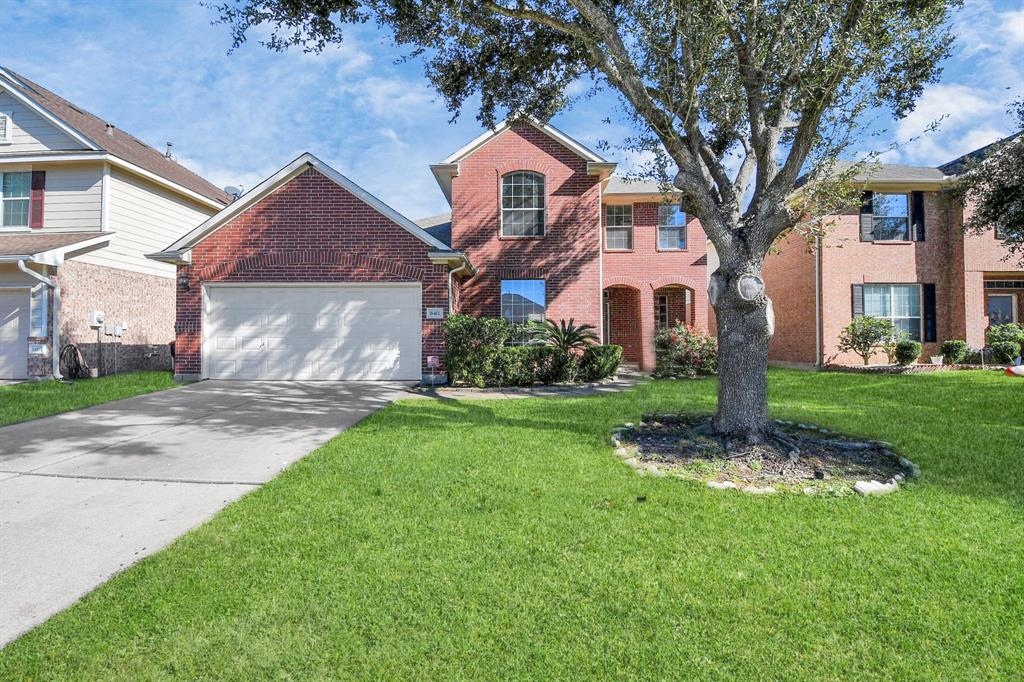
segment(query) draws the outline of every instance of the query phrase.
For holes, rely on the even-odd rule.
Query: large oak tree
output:
[[[717,318],[720,351],[718,408],[713,427],[731,441],[758,442],[770,436],[766,389],[766,365],[775,317],[761,277],[764,258],[775,240],[807,218],[809,190],[793,193],[798,177],[825,178],[838,155],[853,143],[865,113],[883,110],[898,118],[910,112],[924,85],[935,80],[951,43],[947,19],[959,0],[236,0],[216,6],[221,21],[230,26],[236,48],[255,26],[269,26],[268,48],[317,50],[341,41],[348,25],[372,20],[391,31],[395,41],[426,62],[426,75],[456,115],[471,97],[480,95],[479,119],[490,126],[499,114],[547,119],[571,102],[566,89],[583,77],[615,92],[638,133],[629,144],[654,154],[654,165],[681,194],[686,210],[698,218],[721,259],[708,290]]]

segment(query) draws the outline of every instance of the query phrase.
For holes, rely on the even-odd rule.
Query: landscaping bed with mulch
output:
[[[888,442],[856,440],[815,425],[776,420],[773,437],[765,443],[753,445],[729,443],[714,435],[710,426],[710,417],[667,414],[645,415],[640,425],[628,424],[613,431],[612,440],[620,457],[640,472],[655,475],[669,475],[703,481],[712,488],[733,488],[752,493],[791,492],[845,494],[856,492],[863,494],[880,494],[896,491],[902,482],[919,474],[917,466],[895,453]]]

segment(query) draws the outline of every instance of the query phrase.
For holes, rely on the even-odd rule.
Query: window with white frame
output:
[[[871,199],[873,218],[873,238],[877,241],[910,241],[909,194],[893,194],[874,192]]]
[[[30,325],[29,336],[34,337],[46,337],[48,334],[48,313],[49,291],[47,285],[39,285],[32,291],[30,299]]]
[[[538,173],[525,171],[518,171],[502,176],[501,200],[502,204],[501,219],[501,235],[508,237],[526,237],[543,236],[545,232],[545,199],[544,176]]]
[[[678,205],[662,204],[659,208],[658,239],[658,250],[686,250],[686,214]]]
[[[29,223],[31,187],[31,172],[8,172],[0,174],[0,210],[2,214],[0,221],[0,227],[28,227]]]
[[[657,297],[656,308],[656,326],[659,328],[667,328],[669,325],[669,299],[667,295],[660,295]]]
[[[13,130],[12,115],[10,111],[0,111],[0,144],[11,144],[13,141]]]
[[[605,239],[606,248],[610,250],[631,250],[633,245],[633,226],[632,205],[608,205],[605,209],[606,222]]]
[[[501,316],[510,322],[519,323],[530,321],[544,321],[546,313],[546,296],[544,280],[501,280]]]
[[[890,320],[896,328],[907,333],[912,340],[920,341],[922,336],[921,329],[922,318],[921,311],[921,286],[916,284],[865,284],[863,290],[864,294],[864,314]]]

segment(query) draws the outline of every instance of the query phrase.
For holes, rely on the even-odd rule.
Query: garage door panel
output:
[[[208,340],[204,348],[204,360],[209,376],[219,378],[321,380],[419,379],[422,334],[420,286],[288,287],[270,285],[265,287],[212,287],[207,290],[207,315],[204,324]]]

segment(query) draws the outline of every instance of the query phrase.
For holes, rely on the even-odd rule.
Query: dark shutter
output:
[[[864,315],[864,288],[862,284],[852,284],[852,311],[853,317],[859,317]]]
[[[873,194],[870,190],[863,192],[860,210],[860,240],[869,242],[874,240],[873,233],[873,206],[872,204]]]
[[[924,342],[933,342],[937,341],[936,300],[936,289],[934,283],[923,284],[923,304]]]
[[[911,217],[912,225],[911,232],[913,241],[925,241],[924,205],[924,201],[923,192],[917,191],[911,192]]]
[[[35,229],[42,228],[44,219],[45,171],[32,171],[31,180],[30,210],[29,227]]]

